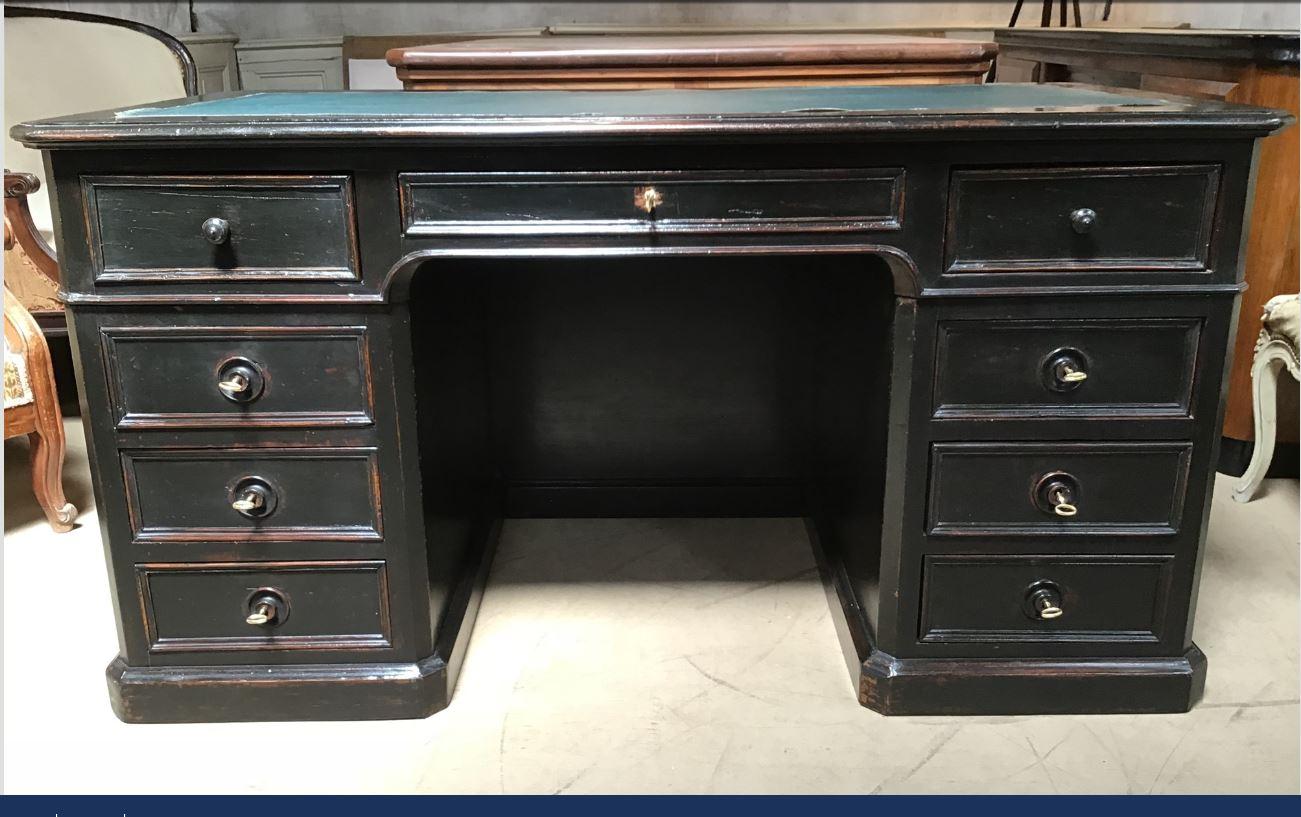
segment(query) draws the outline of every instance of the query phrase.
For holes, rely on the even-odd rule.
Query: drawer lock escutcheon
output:
[[[260,365],[245,358],[234,358],[225,362],[219,369],[217,375],[217,390],[228,400],[238,403],[249,403],[259,398],[264,390],[266,378]]]
[[[246,605],[247,613],[244,621],[249,625],[262,626],[275,626],[283,623],[288,616],[288,602],[283,593],[273,588],[265,588],[257,591],[250,597]]]
[[[636,207],[648,214],[653,214],[657,208],[664,203],[664,196],[654,187],[637,188],[634,193],[634,203]]]
[[[230,507],[248,519],[261,519],[273,513],[277,504],[277,493],[267,481],[259,477],[245,477],[237,482],[231,492]]]
[[[1041,371],[1043,385],[1051,391],[1062,393],[1069,392],[1079,388],[1090,377],[1088,361],[1080,350],[1071,348],[1060,348],[1049,354],[1044,360]]]
[[[1051,582],[1039,582],[1029,587],[1027,593],[1027,614],[1032,618],[1043,620],[1051,620],[1061,617],[1064,613],[1061,590]]]
[[[1040,509],[1060,517],[1069,518],[1077,515],[1079,508],[1080,487],[1077,478],[1064,472],[1054,472],[1043,476],[1037,482],[1034,494],[1035,503]]]

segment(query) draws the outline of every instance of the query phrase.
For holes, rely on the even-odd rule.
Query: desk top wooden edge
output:
[[[900,135],[959,132],[966,138],[983,135],[999,139],[1015,133],[1116,132],[1158,127],[1197,131],[1209,139],[1271,134],[1294,121],[1285,111],[1138,91],[1110,89],[1076,84],[1008,84],[931,86],[789,87],[735,90],[578,91],[471,91],[410,93],[401,91],[247,92],[208,95],[18,124],[9,131],[15,140],[34,148],[173,146],[215,142],[312,142],[578,137]]]
[[[611,68],[646,67],[864,64],[969,62],[992,59],[998,46],[991,42],[859,33],[773,33],[757,34],[610,35],[603,37],[571,35],[488,37],[395,48],[387,52],[387,62],[395,67],[435,69],[464,68]]]

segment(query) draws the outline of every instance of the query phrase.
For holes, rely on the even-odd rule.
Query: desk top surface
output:
[[[999,136],[1018,130],[1136,129],[1154,127],[1194,128],[1209,135],[1217,130],[1236,136],[1250,130],[1261,136],[1290,122],[1287,113],[1215,102],[1075,85],[992,84],[988,85],[807,87],[718,90],[403,92],[399,91],[265,92],[208,95],[112,111],[93,112],[14,126],[13,137],[33,147],[58,147],[227,141],[310,141],[585,136],[790,135],[840,133],[911,134],[952,131]]]

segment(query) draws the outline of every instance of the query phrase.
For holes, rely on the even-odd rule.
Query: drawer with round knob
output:
[[[186,448],[182,449],[128,449],[121,452],[129,521],[136,542],[193,542],[334,541],[377,542],[383,538],[377,451],[372,448],[228,448],[224,449]]]
[[[1008,320],[942,320],[938,326],[934,371],[933,416],[939,419],[1102,417],[1189,418],[1203,322],[1202,318],[1146,318],[1140,319]]]
[[[84,176],[82,181],[93,273],[97,284],[269,281],[355,281],[360,277],[351,179],[347,176],[297,175],[251,176],[168,176]]]
[[[1126,269],[1197,272],[1206,270],[1221,173],[1217,165],[1147,165],[1137,166],[958,169],[951,176],[946,244],[947,273],[984,273],[1030,271],[1066,273],[1091,270]]]
[[[1158,642],[1162,637],[1174,558],[1169,556],[929,555],[924,560],[919,638],[923,642]]]
[[[337,561],[177,563],[136,564],[137,587],[150,653],[286,650],[347,650],[387,648],[391,646],[387,577],[384,561]]]
[[[110,327],[101,328],[101,347],[109,396],[118,429],[309,427],[370,426],[374,420],[369,345],[365,326],[260,326]]]
[[[1033,535],[1038,534],[1167,535],[1177,533],[1183,512],[1192,444],[1185,442],[1145,442],[969,443],[956,442],[932,444],[926,530],[933,536]]]

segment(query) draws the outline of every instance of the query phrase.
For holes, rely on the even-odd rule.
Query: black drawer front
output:
[[[1101,534],[1171,534],[1177,532],[1187,481],[1191,444],[1186,442],[1120,443],[935,443],[932,448],[927,530],[933,535],[1004,535],[1058,533]]]
[[[1205,271],[1219,184],[1218,165],[1077,168],[957,170],[952,175],[946,256],[948,272],[1069,271],[1115,268]]]
[[[392,646],[386,571],[383,561],[315,561],[311,562],[252,562],[137,564],[138,589],[151,653],[228,651],[376,649]],[[271,599],[273,616],[264,623],[248,623],[264,599]]]
[[[357,280],[358,271],[351,182],[348,176],[260,176],[238,177],[202,176],[87,176],[82,179],[96,283],[169,283],[195,281],[283,280]],[[219,220],[212,234],[204,234],[211,220]]]
[[[896,168],[864,170],[842,170],[607,173],[502,173],[498,174],[408,173],[399,174],[405,234],[413,236],[471,234],[586,234],[660,232],[798,231],[898,230],[902,218],[903,170]]]
[[[1042,321],[949,320],[939,324],[935,369],[934,416],[941,418],[1009,416],[1020,418],[1107,415],[1189,418],[1202,320],[1197,318],[1181,319]]]
[[[372,448],[304,449],[171,449],[122,451],[122,461],[132,528],[137,541],[175,541],[180,542],[277,540],[379,541],[382,537],[379,485],[376,452]],[[239,510],[234,506],[239,501],[258,502],[258,506]]]
[[[920,641],[930,642],[1158,642],[1162,637],[1174,559],[1168,556],[960,556],[925,556]],[[1053,606],[1047,619],[1037,599]]]
[[[359,426],[372,424],[372,400],[366,327],[219,327],[171,328],[104,327],[102,348],[111,398],[119,430],[188,427],[278,427]]]

